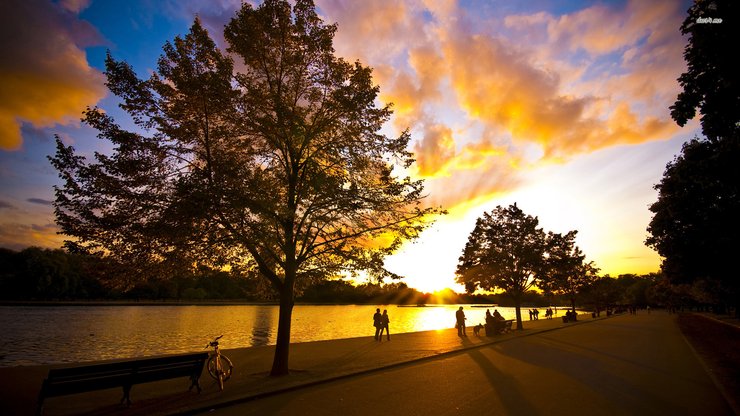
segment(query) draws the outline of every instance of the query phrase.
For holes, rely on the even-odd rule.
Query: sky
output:
[[[337,55],[372,67],[375,82],[380,86],[380,104],[393,103],[394,114],[382,132],[395,137],[408,127],[416,163],[408,173],[425,181],[426,202],[450,211],[414,241],[387,259],[386,266],[410,286],[425,291],[462,287],[454,283],[455,266],[478,216],[498,206],[516,203],[525,213],[538,217],[544,230],[562,233],[578,229],[576,243],[603,274],[644,273],[659,271],[660,257],[644,244],[651,215],[647,207],[658,198],[654,186],[685,141],[701,133],[696,119],[679,129],[668,113],[680,89],[676,80],[685,69],[682,53],[687,40],[678,31],[691,2],[671,0],[638,1],[380,0],[315,0],[318,12],[325,22],[339,25],[334,41]],[[52,205],[57,175],[46,158],[55,152],[55,134],[84,155],[111,149],[79,120],[85,107],[99,106],[122,122],[125,117],[104,85],[103,60],[108,49],[116,59],[126,60],[144,78],[154,69],[165,42],[187,32],[196,14],[219,45],[224,46],[222,29],[242,3],[237,0],[6,0],[0,3],[0,194],[0,246],[18,250],[31,246],[59,248],[65,237],[57,234]]]

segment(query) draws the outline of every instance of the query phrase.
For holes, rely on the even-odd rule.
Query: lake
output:
[[[190,352],[203,350],[208,341],[222,334],[221,346],[226,349],[275,344],[278,319],[278,305],[250,305],[186,306],[174,305],[152,306],[115,306],[0,306],[0,367],[78,362]],[[375,335],[371,320],[376,307],[388,310],[391,334],[450,328],[454,327],[455,312],[460,305],[439,305],[423,307],[411,307],[360,305],[295,305],[291,334],[291,343],[368,336]],[[486,308],[463,304],[469,326],[484,322]],[[514,308],[496,307],[506,319],[515,319]],[[527,310],[523,309],[523,317],[527,320]]]

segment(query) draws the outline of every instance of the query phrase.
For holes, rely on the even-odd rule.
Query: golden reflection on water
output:
[[[49,307],[0,307],[0,326],[3,330],[3,339],[0,343],[0,366],[26,365],[84,361],[202,351],[207,342],[220,335],[224,335],[220,343],[224,349],[275,344],[278,319],[278,305],[171,306],[159,306],[71,306]],[[391,334],[454,328],[455,312],[460,305],[445,305],[421,307],[399,307],[395,305],[298,305],[294,307],[291,329],[291,343],[357,337],[374,336],[372,316],[377,308],[388,310]],[[484,321],[486,308],[474,308],[464,305],[468,327]],[[514,319],[514,308],[497,308],[506,319]]]

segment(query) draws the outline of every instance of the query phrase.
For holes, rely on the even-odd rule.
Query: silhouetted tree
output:
[[[697,107],[701,115],[702,131],[711,140],[719,138],[738,137],[740,117],[740,61],[727,49],[740,38],[740,4],[735,0],[695,0],[694,5],[688,10],[688,14],[681,27],[681,33],[689,37],[684,53],[687,69],[678,79],[683,91],[679,94],[675,103],[670,107],[672,118],[682,127],[695,116]]]
[[[674,283],[691,283],[704,280],[706,287],[723,286],[725,296],[720,302],[734,304],[738,312],[738,279],[733,260],[740,247],[740,219],[737,214],[740,210],[740,153],[740,89],[737,75],[740,71],[740,66],[726,46],[740,37],[740,3],[729,0],[698,0],[688,11],[688,15],[681,28],[682,33],[690,36],[684,55],[688,69],[678,80],[683,88],[671,110],[671,116],[681,126],[694,117],[697,107],[701,115],[702,130],[706,138],[696,138],[684,144],[680,155],[667,165],[662,181],[654,187],[659,193],[657,202],[649,206],[654,215],[649,225],[646,244],[656,250],[663,258],[662,268],[666,276]],[[710,24],[702,19],[712,19]]]
[[[456,281],[464,285],[470,294],[479,288],[487,291],[502,290],[514,301],[516,311],[517,329],[522,329],[522,324],[520,307],[523,294],[536,286],[537,282],[545,276],[548,270],[545,258],[547,247],[547,239],[543,230],[538,228],[539,222],[537,218],[526,214],[514,204],[507,207],[497,206],[491,213],[485,213],[477,220],[475,228],[471,233],[462,254],[459,259],[456,274]]]
[[[570,300],[571,306],[574,313],[576,306],[576,298],[596,277],[598,270],[592,262],[585,263],[585,256],[575,244],[575,237],[578,231],[571,231],[563,235],[549,232],[547,236],[547,249],[546,254],[547,274],[538,282],[538,287],[547,293],[563,296]]]
[[[722,283],[728,295],[724,301],[737,305],[738,279],[734,257],[740,249],[740,218],[737,214],[740,210],[740,166],[740,142],[734,139],[712,142],[705,140],[694,139],[683,146],[681,155],[668,165],[661,181],[655,188],[659,192],[657,201],[648,208],[655,214],[649,224],[646,244],[656,250],[663,257],[662,268],[666,276],[674,283],[690,283],[702,279]]]
[[[69,245],[147,264],[169,262],[175,264],[255,268],[279,297],[280,307],[275,356],[271,375],[288,374],[291,316],[296,294],[318,279],[364,269],[374,278],[397,277],[383,269],[383,256],[395,250],[404,240],[416,237],[435,210],[420,208],[423,184],[393,173],[396,164],[408,168],[414,160],[407,150],[409,134],[393,139],[378,133],[391,114],[389,107],[376,108],[379,88],[372,83],[370,68],[335,57],[332,44],[336,26],[323,24],[310,0],[297,0],[294,6],[283,0],[266,0],[256,9],[246,2],[226,27],[224,35],[230,53],[241,61],[236,74],[232,60],[220,51],[196,18],[188,35],[167,43],[157,68],[148,80],[140,80],[129,65],[109,57],[106,62],[107,86],[123,100],[122,107],[142,130],[138,132],[124,130],[100,109],[90,109],[83,120],[116,146],[112,155],[96,154],[92,164],[58,141],[57,154],[51,159],[65,183],[56,190],[56,217],[64,233],[75,238]]]

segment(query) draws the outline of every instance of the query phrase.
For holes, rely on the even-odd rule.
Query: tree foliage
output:
[[[466,286],[467,292],[472,292],[479,288],[488,291],[503,290],[515,303],[518,330],[522,328],[520,307],[522,298],[529,290],[538,287],[546,287],[552,291],[565,292],[569,290],[567,284],[574,283],[581,269],[584,258],[573,242],[576,232],[571,232],[565,235],[546,233],[540,228],[538,218],[526,214],[514,204],[507,207],[498,206],[490,213],[485,213],[477,220],[475,228],[471,233],[458,263],[456,281]]]
[[[680,154],[668,164],[661,182],[654,187],[659,193],[658,200],[649,207],[654,214],[649,226],[646,244],[656,250],[663,258],[662,270],[672,282],[680,284],[702,281],[709,286],[722,285],[727,298],[723,302],[738,304],[738,276],[732,260],[739,249],[740,220],[737,215],[740,210],[740,146],[740,87],[737,75],[740,71],[740,65],[726,47],[740,35],[739,14],[740,3],[726,0],[697,0],[688,11],[688,15],[681,28],[682,33],[689,36],[684,56],[689,69],[678,79],[683,89],[671,110],[672,117],[681,126],[694,117],[697,107],[701,115],[702,130],[706,138],[696,138],[684,144]]]
[[[729,278],[734,274],[733,256],[738,250],[738,236],[740,232],[740,221],[737,214],[740,210],[740,166],[737,162],[740,157],[740,149],[737,141],[724,141],[714,144],[704,140],[695,139],[684,144],[681,154],[668,164],[662,180],[655,188],[659,193],[658,200],[649,207],[654,214],[648,228],[649,236],[645,243],[654,248],[663,258],[663,269],[668,276],[678,283],[709,277],[720,279]]]
[[[728,48],[740,38],[740,4],[734,0],[695,0],[681,27],[681,33],[689,37],[684,53],[687,69],[678,79],[683,90],[679,94],[675,103],[670,108],[672,117],[681,127],[694,118],[697,108],[701,116],[702,131],[711,140],[724,137],[737,137],[740,130],[740,87],[738,75],[740,71],[740,62]]]
[[[548,233],[547,238],[546,263],[548,272],[546,277],[540,280],[537,286],[546,293],[566,296],[571,302],[571,307],[575,311],[577,296],[595,280],[598,270],[592,262],[585,263],[585,256],[575,243],[576,231],[571,231],[565,234]]]
[[[56,190],[56,215],[63,232],[75,238],[69,246],[145,263],[196,264],[256,269],[280,299],[280,315],[273,375],[287,374],[291,314],[296,294],[319,279],[361,269],[380,279],[395,276],[383,269],[382,257],[396,249],[404,240],[416,237],[435,210],[421,207],[422,183],[394,173],[394,166],[409,167],[413,160],[407,149],[409,138],[407,132],[393,139],[378,132],[391,115],[390,107],[376,107],[379,88],[372,83],[370,68],[335,57],[332,43],[336,26],[323,24],[310,0],[297,0],[294,6],[283,0],[267,0],[255,8],[245,2],[224,30],[230,56],[220,51],[196,18],[189,34],[166,44],[156,70],[148,79],[139,79],[130,66],[109,56],[106,62],[108,85],[141,130],[127,131],[99,109],[88,109],[83,120],[116,146],[112,155],[97,154],[91,163],[60,142],[52,162],[66,183]]]

